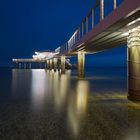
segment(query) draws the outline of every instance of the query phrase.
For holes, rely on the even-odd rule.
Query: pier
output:
[[[84,78],[85,72],[84,68],[85,64],[85,55],[97,53],[116,47],[118,47],[123,44],[127,44],[128,48],[128,86],[128,99],[133,100],[140,100],[140,53],[139,55],[140,49],[140,0],[123,0],[120,5],[117,5],[117,0],[113,0],[113,8],[111,12],[105,17],[104,11],[105,9],[104,0],[96,0],[96,1],[93,7],[86,16],[69,39],[62,45],[58,47],[55,51],[49,52],[39,52],[34,55],[32,59],[13,59],[13,62],[16,62],[19,68],[21,67],[21,63],[24,63],[24,68],[27,68],[27,63],[34,62],[43,62],[45,66],[44,67],[48,69],[56,71],[57,69],[61,69],[61,74],[65,73],[65,69],[67,61],[67,57],[74,56],[78,57],[78,62],[77,66],[78,70],[78,78]],[[99,7],[100,9],[100,19],[99,23],[95,25],[94,17],[96,16],[94,10]],[[60,61],[60,65],[57,64],[58,60]],[[28,66],[31,68],[31,65]]]

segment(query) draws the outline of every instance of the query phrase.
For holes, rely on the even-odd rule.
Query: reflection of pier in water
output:
[[[39,121],[48,128],[51,128],[50,123],[54,124],[55,129],[61,130],[62,133],[67,131],[75,138],[84,136],[91,135],[91,137],[96,137],[96,134],[106,137],[112,137],[117,134],[118,138],[122,133],[125,128],[126,131],[124,135],[127,137],[140,137],[135,133],[139,128],[139,118],[137,113],[140,109],[140,105],[132,102],[127,102],[126,94],[118,91],[114,92],[105,91],[101,92],[98,92],[93,89],[91,91],[91,84],[96,85],[92,81],[88,80],[81,80],[71,76],[71,71],[68,71],[64,74],[48,70],[16,70],[18,69],[12,71],[12,87],[13,91],[12,98],[18,102],[21,102],[20,106],[17,105],[16,112],[19,108],[21,112],[24,105],[27,110],[27,115],[30,116],[26,121],[32,122],[32,117],[37,123],[37,127]],[[113,130],[113,136],[108,134]],[[130,126],[129,128],[126,128],[126,125]],[[131,126],[135,126],[135,130]],[[62,129],[66,127],[66,131]],[[106,131],[106,135],[102,133]],[[128,133],[131,130],[132,134]],[[97,80],[102,81],[100,78]],[[43,118],[44,121],[40,120]]]
[[[19,85],[23,85],[23,89],[27,88],[27,90],[30,90],[31,94],[31,105],[34,112],[38,113],[42,110],[46,108],[44,107],[52,104],[52,108],[56,113],[62,115],[66,110],[67,118],[67,122],[69,127],[75,136],[77,136],[80,128],[80,124],[84,116],[85,112],[86,114],[88,96],[89,92],[89,82],[84,80],[81,80],[77,82],[77,88],[72,89],[71,87],[71,83],[70,76],[71,71],[67,71],[67,73],[62,75],[61,76],[58,72],[41,70],[30,70],[26,71],[20,70],[14,70],[14,68],[12,72],[13,78],[12,85],[13,89],[13,93],[17,94],[20,89]],[[27,82],[23,83],[24,79],[26,79],[27,77],[22,77],[23,74],[27,73],[26,74],[30,80],[27,80]],[[24,98],[24,96],[26,91],[22,92]],[[18,95],[13,95],[16,96],[18,97]]]

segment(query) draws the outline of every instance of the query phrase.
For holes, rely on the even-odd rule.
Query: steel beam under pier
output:
[[[133,29],[129,31],[128,42],[128,99],[133,100],[139,100],[140,102],[140,26],[138,27]]]
[[[85,53],[81,51],[82,52],[78,52],[78,77],[80,78],[84,78],[85,73],[84,75],[84,69],[85,65],[84,67],[85,63]]]

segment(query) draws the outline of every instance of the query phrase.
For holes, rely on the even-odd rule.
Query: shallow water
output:
[[[83,79],[78,79],[76,70],[66,72],[66,74],[61,75],[60,73],[41,69],[35,70],[1,69],[0,72],[0,140],[70,140],[140,140],[140,103],[131,102],[127,100],[127,72],[126,68],[86,68],[86,77]]]

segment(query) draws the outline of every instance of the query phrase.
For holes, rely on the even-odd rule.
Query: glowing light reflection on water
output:
[[[97,139],[101,138],[106,139],[112,139],[116,136],[116,139],[120,139],[139,138],[140,110],[140,105],[137,103],[131,102],[127,100],[126,77],[120,75],[117,69],[111,73],[112,69],[104,69],[103,74],[90,74],[94,72],[91,70],[87,77],[83,80],[78,79],[77,76],[70,71],[66,71],[66,74],[61,75],[58,71],[56,72],[47,70],[43,70],[12,70],[12,92],[10,96],[7,96],[12,100],[5,102],[8,104],[3,110],[12,110],[6,112],[3,118],[0,114],[0,126],[3,122],[1,120],[4,120],[5,123],[9,124],[9,128],[13,134],[15,133],[10,125],[11,121],[15,126],[17,125],[18,129],[24,133],[19,125],[25,126],[24,132],[29,129],[36,132],[32,135],[32,139],[39,131],[41,136],[52,137],[54,140],[56,135],[61,139],[75,138],[80,139]],[[0,129],[4,129],[6,132],[6,127],[3,125]],[[14,123],[16,118],[21,123]],[[6,116],[9,116],[10,122],[6,120]],[[3,96],[1,96],[0,100],[3,100]],[[5,105],[1,105],[0,108],[3,106]],[[1,87],[3,84],[1,82]],[[96,72],[96,69],[93,70]],[[67,136],[64,138],[62,137]]]

